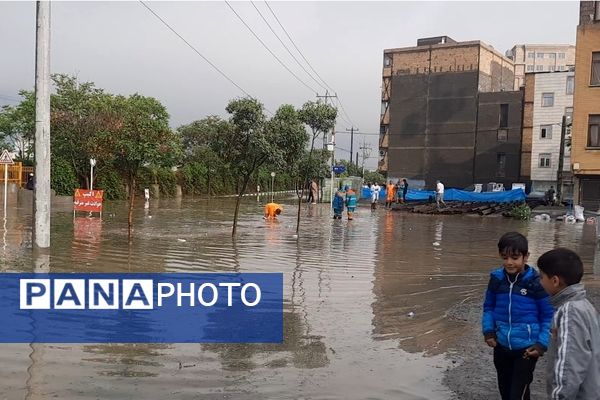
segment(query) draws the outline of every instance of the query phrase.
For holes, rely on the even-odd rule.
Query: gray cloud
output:
[[[295,41],[318,72],[337,92],[353,122],[364,132],[379,132],[382,49],[415,45],[417,37],[448,35],[457,40],[482,40],[503,52],[517,43],[575,43],[579,2],[273,2],[269,3]],[[211,114],[225,115],[224,108],[228,100],[243,94],[217,73],[137,2],[52,2],[52,71],[78,75],[81,80],[91,81],[112,92],[126,94],[137,92],[158,98],[170,111],[174,127]],[[274,111],[280,103],[299,105],[314,98],[314,93],[303,86],[277,63],[238,20],[224,2],[150,2],[150,6],[201,52],[248,92],[263,101],[266,107]],[[0,2],[0,104],[10,104],[17,96],[18,90],[32,88],[34,80],[35,2]],[[273,35],[249,2],[232,2],[232,6],[280,58],[309,85],[323,92],[296,64]],[[263,2],[255,2],[257,6],[285,39]],[[349,149],[349,135],[337,135],[338,147]],[[377,155],[377,135],[365,136]],[[338,130],[349,128],[349,124],[339,120]],[[377,163],[374,157],[368,164],[372,169]],[[355,136],[355,151],[362,136]]]

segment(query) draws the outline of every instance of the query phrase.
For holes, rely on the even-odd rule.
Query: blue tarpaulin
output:
[[[484,192],[480,193],[469,191],[465,191],[457,189],[447,189],[444,194],[444,201],[451,201],[474,202],[497,202],[499,203],[506,202],[525,201],[526,195],[523,189],[516,189],[507,191],[491,192]],[[407,201],[426,201],[430,199],[435,199],[435,191],[419,190],[409,189],[407,193]],[[367,199],[371,199],[370,189],[363,188],[361,197]],[[381,188],[379,196],[380,201],[385,201],[386,195],[386,188]]]

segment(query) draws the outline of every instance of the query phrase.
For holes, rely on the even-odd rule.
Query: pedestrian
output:
[[[278,215],[280,215],[283,210],[283,208],[280,204],[274,203],[269,203],[265,205],[264,212],[264,217],[262,218],[267,219],[276,220]]]
[[[374,185],[373,186],[370,182],[368,185],[368,186],[371,203],[371,209],[374,210],[375,210],[377,205],[377,201],[378,193],[375,192]]]
[[[407,193],[409,184],[405,178],[403,178],[402,181],[402,202],[404,203],[406,200]]]
[[[552,336],[548,352],[547,381],[547,391],[549,399],[597,400],[600,396],[600,327],[597,311],[586,298],[586,292],[581,281],[583,274],[583,265],[579,256],[571,250],[564,248],[557,248],[543,254],[538,260],[538,265],[541,275],[541,284],[551,297],[550,302],[556,309],[552,324]]]
[[[335,194],[334,198],[332,202],[332,206],[334,214],[333,218],[336,219],[342,219],[342,215],[344,210],[345,194],[342,190],[338,190]]]
[[[549,189],[547,190],[545,194],[546,200],[547,205],[551,205],[549,206],[555,205],[555,193],[556,193],[552,185],[551,185]]]
[[[353,220],[353,215],[355,211],[357,204],[357,198],[355,193],[351,187],[345,186],[344,191],[345,189],[346,195],[346,200],[345,204],[346,204],[348,220]]]
[[[396,196],[396,187],[392,182],[392,180],[388,180],[390,181],[386,187],[386,200],[385,207],[387,208],[391,208],[392,203],[393,203]]]
[[[316,204],[316,201],[318,197],[318,185],[315,180],[316,179],[312,179],[310,184],[309,187],[309,196],[307,202],[309,203]]]
[[[446,204],[444,201],[444,189],[445,189],[443,184],[440,180],[436,180],[436,203],[438,208],[440,207],[440,203],[442,203],[445,208]]]
[[[533,379],[533,374],[537,360],[547,349],[553,312],[549,299],[540,282],[540,278],[535,269],[527,264],[528,256],[528,241],[521,233],[510,232],[503,235],[498,242],[498,252],[503,261],[503,266],[491,272],[483,307],[482,329],[486,344],[493,348],[493,359],[497,374],[498,386],[502,400],[531,399],[529,386]]]

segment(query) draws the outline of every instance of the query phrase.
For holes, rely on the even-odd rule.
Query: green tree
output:
[[[310,171],[313,165],[313,158],[314,144],[317,137],[321,134],[326,135],[326,133],[334,128],[337,115],[337,110],[336,108],[321,101],[309,101],[304,104],[299,112],[301,120],[311,129],[311,144],[306,163],[303,170],[299,170],[298,179],[299,191],[297,188],[298,200],[297,223],[296,232],[299,232],[300,221],[302,200],[304,196],[304,191],[307,185],[310,176]]]
[[[175,164],[181,155],[180,145],[178,136],[169,128],[169,116],[164,106],[156,99],[135,94],[129,97],[119,96],[108,96],[102,103],[103,114],[109,123],[105,125],[105,129],[99,132],[95,150],[105,159],[110,161],[121,174],[129,189],[128,235],[130,243],[132,239],[132,219],[135,195],[136,181],[143,167],[148,165],[171,166]]]
[[[261,166],[269,164],[282,168],[288,163],[293,163],[298,159],[307,140],[306,133],[303,127],[298,114],[292,106],[284,105],[279,108],[271,120],[267,120],[263,112],[263,105],[255,99],[245,98],[230,101],[226,109],[231,115],[230,122],[235,128],[220,135],[218,145],[215,146],[220,158],[224,160],[236,178],[236,192],[237,196],[233,222],[232,237],[236,234],[240,202],[252,177]]]
[[[216,116],[210,116],[180,127],[178,131],[184,151],[184,160],[186,165],[182,174],[186,190],[192,193],[200,193],[203,188],[209,196],[215,192],[215,187],[219,184],[215,180],[216,175],[228,182],[231,180],[231,175],[221,157],[218,156],[227,153],[227,144],[224,139],[234,129],[231,123]]]
[[[35,134],[35,97],[33,92],[21,91],[18,94],[24,98],[17,106],[3,106],[0,112],[0,138],[5,144],[3,147],[16,150],[18,154],[18,159],[25,163],[31,163],[33,160],[33,142]]]

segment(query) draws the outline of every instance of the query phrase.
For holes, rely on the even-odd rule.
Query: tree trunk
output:
[[[130,182],[130,201],[128,213],[128,236],[129,244],[133,243],[132,242],[132,217],[134,205],[135,189],[135,177],[131,175],[129,180]]]
[[[233,238],[236,234],[237,228],[237,223],[239,212],[239,208],[243,194],[244,194],[247,187],[248,181],[249,183],[250,176],[249,175],[245,177],[244,176],[244,181],[240,191],[239,191],[237,196],[235,209],[234,216],[232,232],[232,236]]]

